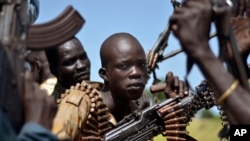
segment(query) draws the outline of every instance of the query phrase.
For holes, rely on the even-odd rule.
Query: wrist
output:
[[[185,46],[184,49],[186,49],[186,52],[190,58],[191,57],[195,62],[203,61],[204,59],[204,61],[209,59],[209,60],[213,58],[216,58],[216,56],[215,56],[210,48],[208,43],[200,43],[198,44],[187,44],[183,46]]]

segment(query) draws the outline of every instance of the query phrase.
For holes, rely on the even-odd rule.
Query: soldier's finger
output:
[[[174,90],[177,94],[179,90],[179,89],[180,85],[179,87],[180,83],[179,85],[180,80],[179,82],[179,78],[180,77],[176,76],[174,78]]]
[[[184,97],[184,81],[180,80],[179,81],[179,95],[180,97]]]
[[[184,86],[184,96],[187,96],[189,93],[189,88],[187,84],[187,83],[184,82],[183,86],[184,84],[183,88]]]
[[[171,72],[168,72],[166,76],[165,81],[167,83],[167,87],[172,87],[174,84],[173,85],[174,81],[174,77],[173,72],[169,71]]]

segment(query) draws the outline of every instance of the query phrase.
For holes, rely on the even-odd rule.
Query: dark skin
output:
[[[241,17],[243,16],[232,17],[230,20],[232,27],[234,30],[235,37],[237,41],[239,52],[241,53],[244,63],[247,62],[247,57],[249,56],[250,48],[250,41],[249,43],[250,35],[250,26],[249,28],[250,20],[250,14],[249,17]],[[229,51],[229,58],[232,58],[233,56],[233,54],[230,48]],[[230,47],[228,44],[228,48]]]
[[[38,82],[40,84],[42,83],[47,79],[54,76],[52,74],[50,71],[48,62],[44,51],[31,51],[26,58],[26,59],[29,63],[31,67],[31,71],[32,75],[36,82]]]
[[[216,100],[228,89],[237,78],[234,78],[225,68],[222,61],[215,56],[210,48],[208,41],[209,34],[212,17],[212,6],[209,0],[193,1],[195,0],[187,0],[182,8],[177,9],[171,17],[170,20],[174,34],[179,40],[182,47],[189,57],[191,57],[193,60],[199,67],[215,91]],[[234,124],[250,124],[250,119],[249,104],[250,98],[248,90],[239,85],[236,89],[231,92],[230,96],[225,99],[221,104],[225,108],[223,109],[228,117],[229,123]],[[218,23],[224,28],[220,30],[226,35],[228,33],[228,29],[230,21],[230,9],[226,6],[221,6],[214,9],[215,15],[213,18],[217,19]],[[247,44],[241,44],[241,48],[249,48],[249,38]],[[242,42],[241,38],[238,38],[237,42],[240,43]],[[192,37],[190,39],[190,33],[192,33]],[[241,116],[243,112],[245,116]]]
[[[26,71],[24,77],[24,95],[22,95],[22,97],[24,108],[24,115],[25,123],[33,122],[41,125],[50,130],[52,126],[53,120],[55,116],[57,109],[56,105],[54,101],[54,97],[52,97],[48,96],[45,90],[41,90],[39,87],[38,83],[37,83],[34,81],[30,72]]]
[[[166,74],[165,82],[166,84],[166,88],[164,89],[164,93],[167,99],[168,98],[183,97],[188,95],[189,93],[189,88],[186,83],[182,80],[179,79],[179,77],[174,75],[171,71]]]
[[[113,114],[117,121],[119,121],[124,118],[124,116],[129,114],[139,108],[134,104],[134,100],[139,99],[142,95],[148,78],[147,74],[146,61],[146,56],[144,51],[141,45],[137,39],[131,35],[127,33],[118,33],[113,35],[112,35],[104,41],[103,45],[102,43],[100,54],[102,63],[102,67],[99,71],[99,74],[104,81],[104,87],[102,88],[103,98],[105,103],[109,108],[112,114]]]
[[[90,80],[90,61],[85,50],[84,49],[81,43],[77,39],[73,38],[58,47],[58,56],[55,56],[56,60],[58,60],[58,64],[53,67],[52,73],[57,77],[59,82],[63,87],[68,88],[72,85],[73,85],[79,82],[79,83],[83,80]]]

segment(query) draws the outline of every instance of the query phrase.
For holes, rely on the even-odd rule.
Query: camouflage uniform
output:
[[[107,107],[104,103],[101,95],[98,89],[101,86],[97,83],[93,83],[84,81],[80,84],[76,84],[76,86],[72,87],[63,94],[62,93],[62,98],[57,100],[59,105],[58,111],[54,120],[52,131],[61,139],[70,139],[76,141],[82,140],[82,139],[86,140],[90,137],[101,137],[108,131],[113,128],[116,123],[115,119],[109,111]]]

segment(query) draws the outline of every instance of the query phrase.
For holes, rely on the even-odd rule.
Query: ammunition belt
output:
[[[80,131],[81,132],[79,137],[76,138],[79,138],[74,140],[82,140],[80,141],[88,140],[94,137],[100,137],[100,138],[107,132],[113,128],[114,124],[116,124],[114,117],[112,116],[107,107],[104,103],[100,93],[97,89],[90,84],[85,81],[82,81],[80,85],[78,82],[75,86],[71,86],[71,88],[66,90],[64,94],[61,95],[61,99],[56,100],[59,105],[62,100],[63,100],[65,96],[70,94],[72,90],[80,90],[80,91],[85,93],[89,98],[90,102],[89,112],[87,116],[87,121],[83,123],[82,123]]]

